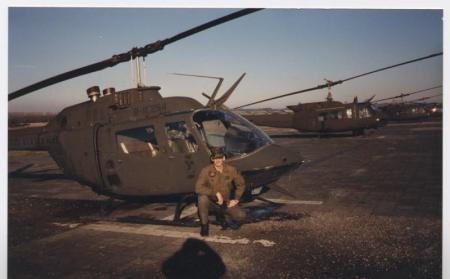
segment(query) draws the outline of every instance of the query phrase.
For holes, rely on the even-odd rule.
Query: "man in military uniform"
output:
[[[198,196],[198,208],[201,225],[200,235],[205,236],[209,235],[208,220],[209,211],[217,212],[219,216],[225,217],[218,220],[221,224],[223,229],[229,226],[233,229],[237,229],[239,225],[238,221],[245,220],[245,212],[237,206],[245,188],[245,183],[243,178],[237,170],[233,167],[224,163],[225,156],[222,150],[217,149],[212,152],[211,159],[212,164],[202,169],[196,182],[195,189]],[[233,193],[233,181],[235,187],[234,196]]]

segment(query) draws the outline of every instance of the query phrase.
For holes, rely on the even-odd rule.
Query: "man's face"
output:
[[[221,157],[219,158],[213,158],[212,160],[215,167],[219,167],[223,166],[223,163],[225,159],[225,157]]]

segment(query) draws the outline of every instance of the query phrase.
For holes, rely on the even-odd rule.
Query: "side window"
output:
[[[346,110],[346,114],[347,118],[350,118],[351,120],[352,116],[352,110],[353,109],[349,108]]]
[[[330,112],[324,112],[319,114],[318,119],[319,122],[323,122],[325,120],[338,119],[342,119],[342,112],[340,111],[332,111]]]
[[[135,128],[121,131],[116,133],[116,138],[119,148],[124,154],[128,154],[133,156],[150,157],[155,157],[159,154],[159,149],[158,144],[156,138],[154,126],[147,126],[145,127]]]
[[[359,112],[360,118],[366,118],[370,117],[370,113],[368,109],[365,107],[361,108],[360,108]]]
[[[168,143],[170,150],[174,153],[193,153],[198,150],[198,146],[193,136],[187,128],[186,122],[182,121],[178,121],[180,122],[175,122],[167,123],[165,127],[166,134],[168,139]]]

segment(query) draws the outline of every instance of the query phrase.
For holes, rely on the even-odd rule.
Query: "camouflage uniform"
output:
[[[230,199],[240,200],[245,188],[245,183],[243,178],[235,168],[224,163],[222,173],[218,172],[213,165],[208,166],[202,169],[196,182],[195,190],[198,195],[198,207],[200,220],[202,225],[206,225],[208,221],[209,210],[217,212],[221,210],[219,205],[215,203],[216,199],[216,193],[218,192],[222,194],[225,205]],[[233,207],[224,209],[224,214],[227,221],[233,220],[242,221],[245,217],[245,212],[236,205]],[[233,181],[236,187],[234,194],[234,197],[231,196],[233,188]]]

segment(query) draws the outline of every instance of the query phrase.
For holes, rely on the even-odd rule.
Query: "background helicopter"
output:
[[[305,132],[328,133],[351,131],[355,135],[359,135],[364,133],[364,129],[377,128],[379,124],[379,120],[372,108],[370,104],[372,97],[363,102],[359,102],[356,96],[353,102],[348,104],[333,100],[330,89],[326,101],[321,102],[303,103],[286,107],[294,112],[292,113],[249,114],[241,113],[244,117],[256,125],[284,128],[292,128]]]
[[[373,96],[363,102],[359,102],[356,96],[352,104],[346,104],[333,100],[331,92],[331,87],[353,79],[396,67],[441,55],[443,53],[436,53],[431,55],[422,57],[397,64],[385,67],[337,81],[326,80],[327,83],[314,87],[277,96],[240,106],[234,109],[240,109],[244,107],[276,99],[320,89],[328,87],[328,95],[326,101],[301,104],[286,107],[294,112],[292,113],[275,113],[254,115],[250,114],[244,114],[242,115],[256,125],[284,128],[293,128],[300,131],[324,133],[335,132],[343,132],[350,131],[355,135],[363,134],[365,129],[376,128],[383,124],[380,117],[371,105],[371,101],[375,96]]]
[[[66,176],[92,188],[97,193],[125,200],[139,200],[155,197],[174,196],[185,196],[193,192],[195,180],[198,173],[209,161],[210,147],[223,147],[228,157],[228,162],[241,170],[249,188],[265,186],[274,182],[284,174],[298,167],[303,162],[300,155],[275,144],[265,133],[240,116],[232,112],[218,108],[228,99],[244,76],[243,74],[220,98],[211,97],[206,106],[189,97],[162,97],[157,86],[148,87],[138,83],[139,87],[117,92],[112,88],[105,88],[101,97],[99,86],[94,86],[87,89],[88,101],[65,108],[43,127],[9,131],[9,150],[47,150]],[[141,48],[134,48],[128,52],[116,55],[111,58],[49,78],[9,94],[9,101],[44,87],[69,79],[106,68],[133,59],[138,62],[139,58],[163,49],[166,45],[217,25],[254,12],[259,9],[245,9],[206,23],[164,40],[149,44]]]
[[[439,88],[442,88],[442,85],[429,88],[416,91],[409,93],[403,93],[399,95],[374,101],[373,103],[377,103],[383,101],[401,99],[402,102],[377,104],[378,110],[383,121],[411,121],[424,120],[432,116],[440,117],[443,113],[439,113],[439,109],[437,106],[417,102],[426,100],[443,95],[439,94],[432,96],[424,97],[409,101],[405,102],[402,98],[416,94],[428,91]]]

